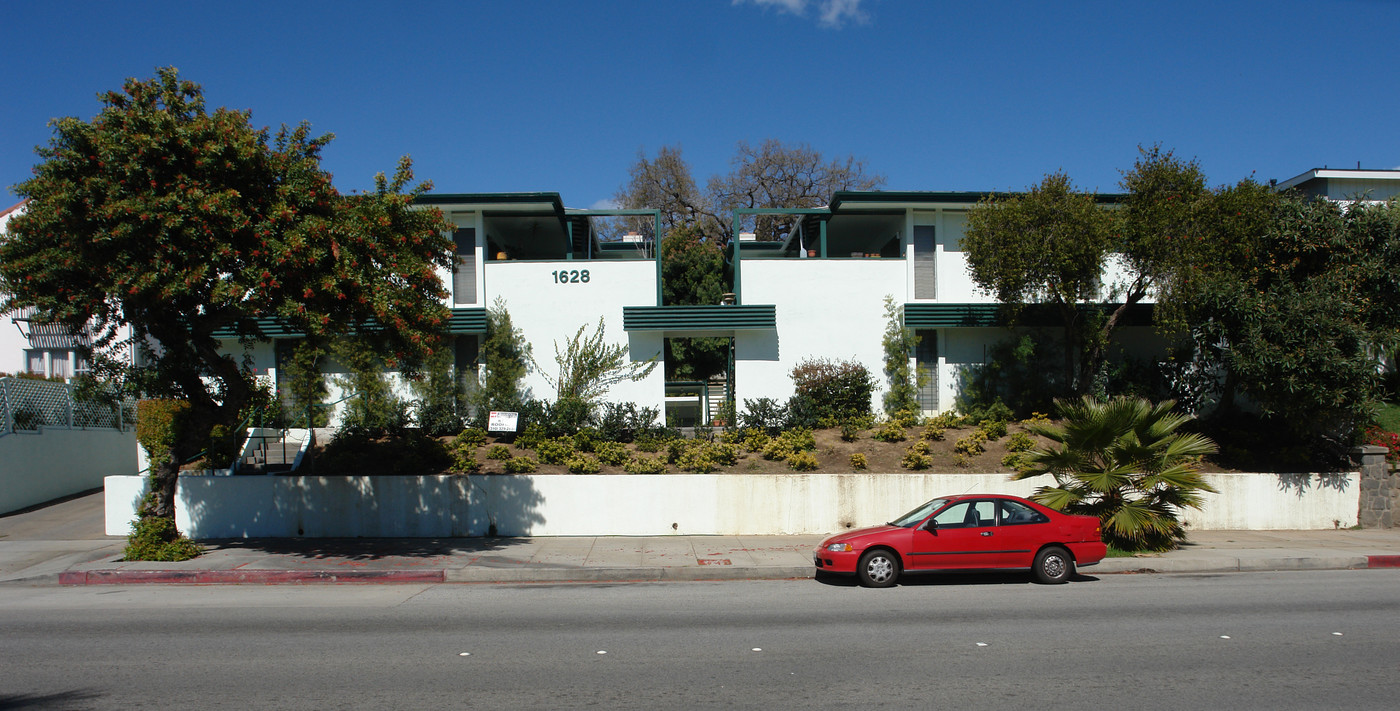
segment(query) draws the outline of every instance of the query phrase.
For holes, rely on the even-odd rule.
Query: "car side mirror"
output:
[[[938,526],[937,521],[933,519],[930,519],[921,527],[925,530],[932,532],[936,532]]]

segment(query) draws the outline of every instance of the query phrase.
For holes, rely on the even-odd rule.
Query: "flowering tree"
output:
[[[178,466],[205,448],[213,432],[236,429],[255,383],[247,365],[220,349],[230,333],[245,342],[266,338],[257,320],[271,318],[317,338],[354,333],[405,371],[431,352],[447,315],[435,269],[449,267],[451,244],[440,212],[411,208],[414,197],[428,185],[405,191],[412,179],[410,160],[403,158],[392,180],[378,175],[373,193],[340,195],[318,161],[331,136],[311,137],[307,123],[275,133],[252,127],[249,111],[206,110],[202,89],[166,67],[150,80],[129,79],[121,90],[102,94],[103,110],[89,122],[69,117],[54,120],[51,144],[36,151],[43,160],[15,191],[29,201],[24,215],[11,220],[0,247],[0,312],[33,307],[41,318],[78,328],[87,325],[95,335],[88,357],[96,371],[144,395],[188,401],[167,451],[153,453],[152,493],[141,516],[171,518]]]

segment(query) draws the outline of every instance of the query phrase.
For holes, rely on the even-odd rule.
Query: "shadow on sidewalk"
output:
[[[211,552],[223,550],[234,551],[253,551],[274,555],[297,557],[314,560],[339,559],[362,561],[395,558],[427,558],[496,551],[509,546],[507,538],[307,538],[293,539],[273,538],[253,539],[216,539],[199,541]]]

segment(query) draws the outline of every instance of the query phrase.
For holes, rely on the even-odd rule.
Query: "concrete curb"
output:
[[[272,585],[285,584],[417,584],[462,583],[468,584],[555,583],[776,580],[811,579],[815,570],[809,566],[677,567],[519,568],[473,566],[438,570],[405,570],[309,571],[273,570],[80,570],[6,581],[11,584],[57,584],[65,586],[141,584],[186,584],[199,585],[232,584]],[[1082,575],[1115,574],[1190,574],[1384,568],[1400,568],[1400,555],[1257,558],[1218,557],[1183,559],[1157,558],[1115,558],[1078,570]]]

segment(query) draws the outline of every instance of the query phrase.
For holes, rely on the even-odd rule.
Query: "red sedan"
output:
[[[1102,542],[1100,521],[1093,516],[1068,515],[1018,497],[1006,495],[961,495],[934,499],[886,525],[850,531],[826,538],[815,552],[814,559],[818,571],[856,575],[862,584],[871,587],[892,587],[904,572],[1004,569],[1031,569],[1040,582],[1050,584],[1065,583],[1078,567],[1096,564],[1106,555],[1106,545]]]

